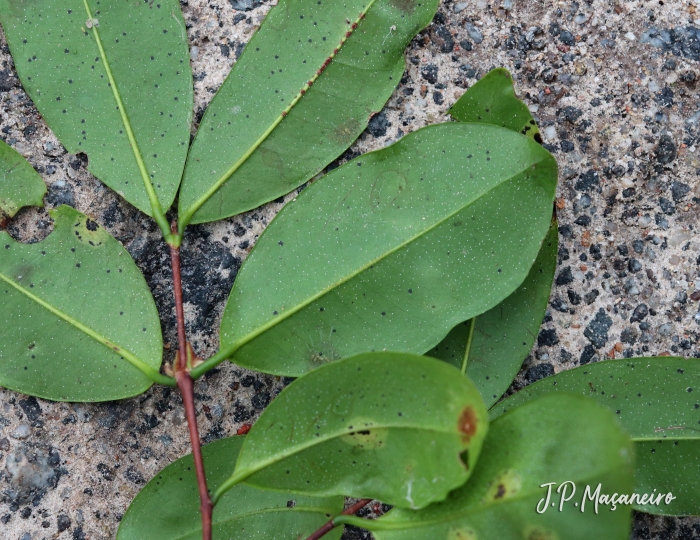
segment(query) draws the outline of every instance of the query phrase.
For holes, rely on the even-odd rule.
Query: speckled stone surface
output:
[[[520,96],[529,104],[540,125],[546,146],[557,156],[561,170],[557,206],[561,226],[559,264],[544,331],[510,391],[549,374],[605,358],[667,354],[700,357],[698,339],[700,284],[698,280],[700,189],[700,101],[696,86],[700,81],[700,4],[699,0],[605,1],[445,0],[432,24],[406,49],[406,74],[384,110],[373,117],[367,130],[342,159],[389,144],[422,126],[449,120],[446,112],[461,94],[492,67],[505,66],[513,73]],[[112,538],[131,499],[157,471],[189,450],[180,398],[169,389],[155,388],[135,399],[95,405],[50,403],[0,389],[0,536],[14,540]],[[167,254],[155,225],[87,173],[85,156],[68,155],[47,127],[20,86],[4,38],[0,36],[0,136],[30,160],[48,184],[47,207],[68,203],[99,222],[127,247],[146,277],[160,308],[168,362],[176,346]],[[218,321],[237,270],[260,234],[285,201],[280,199],[261,208],[216,224],[191,227],[185,237],[182,256],[188,333],[198,354],[207,357],[216,350]],[[187,24],[196,91],[195,116],[197,120],[270,7],[270,0],[191,0],[181,2]],[[201,432],[205,442],[232,434],[253,421],[284,385],[284,381],[224,364],[196,384]],[[700,539],[700,520],[640,517],[635,519],[633,539]],[[50,232],[51,222],[44,210],[25,210],[11,223],[10,232],[21,240],[38,240]],[[350,529],[344,538],[368,538],[367,533]]]

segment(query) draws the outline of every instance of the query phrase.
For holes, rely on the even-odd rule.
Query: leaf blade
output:
[[[632,489],[633,449],[628,437],[621,430],[608,410],[581,396],[558,395],[544,397],[514,409],[494,422],[485,442],[484,449],[473,476],[464,486],[451,493],[447,500],[416,512],[397,508],[375,521],[364,521],[350,518],[338,520],[370,529],[378,540],[432,540],[466,538],[517,540],[523,538],[566,538],[570,540],[585,540],[590,538],[625,539],[629,537],[631,511],[629,507],[595,514],[589,506],[585,513],[574,505],[574,500],[565,505],[561,513],[554,507],[541,514],[535,511],[539,501],[547,492],[539,486],[544,482],[574,481],[577,489],[575,501],[579,501],[585,484],[603,483],[604,492],[629,493]]]
[[[158,378],[162,349],[159,318],[145,280],[122,246],[87,217],[65,205],[50,213],[55,221],[54,232],[41,243],[25,245],[15,241],[6,233],[0,233],[0,242],[4,247],[5,255],[0,262],[0,285],[4,319],[0,334],[0,385],[39,397],[61,401],[104,401],[124,398],[142,393]]]
[[[647,512],[669,515],[700,515],[700,489],[696,480],[700,471],[700,466],[693,457],[700,440],[700,432],[694,427],[700,419],[700,408],[692,391],[688,391],[700,377],[700,360],[671,357],[608,360],[575,368],[541,380],[528,386],[491,409],[491,418],[496,418],[508,410],[531,399],[550,393],[571,392],[588,396],[615,412],[618,419],[629,433],[638,450],[638,463],[636,474],[638,486],[659,492],[672,492],[679,497],[669,505],[654,506],[637,504],[635,508]]]
[[[327,514],[339,514],[343,508],[343,497],[326,498],[300,497],[276,492],[264,491],[241,484],[225,494],[215,507],[213,515],[213,532],[215,537],[234,538],[238,540],[265,540],[269,538],[284,540],[294,540],[306,537],[328,520]],[[146,538],[165,540],[196,540],[201,537],[201,521],[198,509],[199,498],[192,456],[190,454],[169,465],[145,486],[134,500],[121,521],[116,540],[140,540]],[[221,484],[238,454],[244,437],[239,436],[219,440],[204,446],[202,450],[207,468],[208,484],[214,490]],[[329,537],[338,540],[341,530],[330,532]]]
[[[46,193],[46,187],[41,177],[25,159],[11,147],[0,140],[0,224],[3,220],[3,215],[10,218],[14,217],[18,210],[25,206],[43,206],[43,197]]]
[[[556,178],[556,164],[550,154],[522,136],[500,128],[476,124],[444,124],[417,131],[391,147],[359,157],[311,185],[270,224],[241,269],[224,312],[221,329],[222,356],[233,353],[235,363],[265,372],[297,376],[324,362],[377,348],[423,353],[438,342],[453,325],[492,307],[515,289],[526,276],[549,225]],[[491,161],[489,148],[508,147],[510,152],[502,159]],[[422,263],[426,253],[434,253],[436,241],[445,248],[435,255],[433,268]],[[474,293],[464,280],[490,287],[494,293]],[[480,215],[488,216],[479,230],[466,225]],[[521,234],[526,225],[533,231],[531,235]],[[278,281],[278,275],[290,275],[290,280]],[[517,212],[520,227],[511,219]]]
[[[526,104],[516,97],[512,79],[510,74],[505,68],[498,68],[491,71],[469,89],[453,106],[449,112],[455,120],[462,122],[482,122],[501,126],[523,134],[539,143],[542,142],[541,134]]]
[[[454,376],[454,368],[421,356],[390,353],[372,353],[357,356],[316,369],[290,385],[270,404],[248,435],[233,473],[223,488],[240,481],[254,486],[318,495],[343,494],[359,498],[376,498],[391,504],[418,508],[445,497],[447,492],[465,481],[476,462],[487,427],[483,405],[477,391],[468,379]],[[413,399],[420,389],[421,400]]]
[[[515,377],[537,338],[537,334],[546,311],[556,265],[557,251],[557,224],[553,223],[536,259],[526,278],[516,291],[495,307],[479,316],[454,328],[443,341],[425,354],[447,362],[461,368],[471,323],[474,320],[475,330],[472,339],[465,372],[479,389],[487,407],[493,406],[508,388]]]
[[[188,159],[180,200],[180,213],[186,223],[193,214],[193,223],[217,220],[249,210],[288,192],[312,177],[348,147],[366,127],[372,113],[380,111],[398,83],[404,68],[403,51],[412,37],[430,22],[438,5],[434,0],[420,3],[379,0],[321,4],[307,0],[283,0],[270,11],[260,29],[251,40],[214,99],[203,119]]]
[[[3,0],[0,4],[0,15],[22,84],[49,125],[70,153],[85,152],[89,157],[89,170],[133,205],[152,216],[152,202],[164,211],[173,203],[184,166],[192,111],[193,93],[184,23],[176,0],[164,0],[158,3],[121,3],[99,4],[91,0],[63,0],[55,2],[19,3]],[[149,106],[153,101],[163,103],[163,109]]]

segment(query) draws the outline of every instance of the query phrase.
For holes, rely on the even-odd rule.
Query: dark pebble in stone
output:
[[[436,30],[435,33],[438,39],[438,42],[440,46],[440,51],[443,53],[449,53],[453,51],[454,47],[454,39],[449,30],[443,25],[439,25]]]
[[[675,143],[670,134],[663,134],[660,138],[659,143],[656,149],[656,157],[658,162],[662,164],[667,164],[672,162],[676,159],[677,153],[677,148]]]
[[[422,78],[431,84],[437,83],[438,77],[438,67],[433,64],[428,64],[421,69],[421,74]]]
[[[444,102],[444,98],[442,93],[436,90],[433,94],[433,101],[438,105],[442,104]]]
[[[72,536],[73,540],[86,540],[86,537],[83,531],[82,527],[77,527],[79,528],[75,529]]]
[[[596,349],[599,349],[605,345],[608,340],[608,331],[612,325],[612,320],[601,307],[598,311],[593,319],[584,331],[584,335]]]
[[[60,533],[70,528],[72,523],[70,517],[65,514],[59,514],[57,517],[57,531]]]
[[[675,202],[679,202],[684,196],[690,192],[690,188],[688,185],[681,182],[673,181],[671,184],[671,189],[672,197]]]
[[[638,333],[636,329],[632,327],[628,327],[630,328],[626,328],[621,332],[620,339],[623,343],[626,343],[631,345],[635,343],[638,335]]]
[[[563,30],[559,35],[559,40],[564,44],[569,46],[573,46],[575,44],[575,40],[574,35],[570,32],[566,30]]]
[[[550,346],[555,345],[560,342],[557,335],[555,329],[545,329],[540,331],[537,341],[539,346]]]
[[[589,364],[596,354],[595,348],[590,344],[585,346],[580,357],[579,364],[581,365]]]
[[[368,124],[367,131],[375,137],[381,137],[386,135],[387,129],[389,127],[389,123],[386,116],[385,112],[381,112],[373,116],[370,120]]]
[[[568,288],[567,293],[567,294],[569,301],[572,305],[579,305],[581,301],[581,296],[573,290]]]
[[[660,92],[656,93],[654,99],[657,103],[663,107],[669,108],[673,106],[674,102],[674,94],[672,90],[668,87],[664,87]]]
[[[532,383],[542,379],[546,377],[554,375],[554,369],[551,363],[543,363],[535,366],[529,369],[526,374],[526,378],[528,382]]]
[[[623,256],[627,256],[628,254],[628,248],[626,244],[621,244],[617,246],[618,253]]]
[[[622,191],[623,198],[628,198],[634,196],[636,193],[636,189],[634,188],[627,188]]]
[[[566,140],[562,140],[560,143],[560,147],[563,153],[569,153],[571,152],[575,149],[575,145],[570,141]]]
[[[557,296],[550,303],[551,306],[557,311],[564,313],[568,313],[568,305],[564,300]]]
[[[660,227],[665,230],[667,230],[669,225],[668,220],[664,218],[662,214],[655,214],[655,223]]]
[[[675,213],[675,207],[673,203],[668,199],[661,197],[659,200],[659,204],[663,212],[668,215],[671,215]]]
[[[50,205],[56,207],[64,204],[70,206],[75,206],[75,202],[73,194],[70,188],[66,186],[62,187],[55,187],[55,185],[50,185],[48,188],[48,193],[46,196],[46,202]]]
[[[576,224],[582,226],[586,226],[590,225],[591,221],[591,220],[590,216],[584,215],[577,217],[577,219],[573,222]]]
[[[561,114],[564,118],[566,120],[570,123],[574,124],[583,114],[582,110],[572,106],[566,106],[561,110]]]
[[[644,244],[642,240],[635,240],[633,241],[632,242],[632,246],[634,251],[639,254],[642,254],[644,250]]]
[[[230,0],[231,6],[232,4],[233,9],[241,11],[249,11],[262,5],[263,4],[262,0]]]
[[[255,394],[251,400],[251,404],[257,409],[264,409],[270,402],[270,394],[267,392],[261,392]]]
[[[558,286],[569,284],[574,281],[571,268],[570,266],[566,266],[557,276],[555,281]]]
[[[459,42],[459,44],[461,49],[467,51],[472,51],[473,47],[473,45],[471,41],[467,40],[463,40]]]
[[[648,315],[649,311],[647,304],[639,304],[633,311],[630,321],[632,323],[641,321]]]
[[[628,270],[633,273],[635,273],[641,270],[642,266],[640,262],[636,259],[635,258],[631,258],[628,263]]]
[[[124,474],[125,478],[131,482],[137,485],[141,485],[145,484],[145,480],[141,473],[133,467],[129,467]]]
[[[8,92],[14,87],[18,86],[18,82],[16,78],[12,76],[11,70],[0,70],[0,92]]]
[[[569,251],[566,247],[562,246],[559,246],[558,251],[558,262],[561,266],[561,263],[565,261],[570,259],[570,255]]]
[[[581,191],[588,191],[593,189],[599,187],[600,181],[599,174],[595,171],[591,169],[582,174],[577,181],[575,185],[575,189]]]
[[[565,238],[569,239],[573,237],[573,233],[572,228],[570,225],[566,224],[559,226],[559,234]]]
[[[221,54],[225,57],[229,57],[230,55],[230,48],[228,45],[224,44],[220,44],[219,46]]]
[[[29,397],[26,399],[20,400],[19,404],[22,409],[27,417],[29,421],[34,421],[38,419],[41,415],[42,411],[35,397]]]
[[[241,385],[245,387],[249,387],[253,385],[256,380],[254,376],[250,375],[247,375],[242,378],[241,379]]]

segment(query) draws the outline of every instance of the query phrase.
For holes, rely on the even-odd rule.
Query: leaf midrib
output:
[[[277,325],[325,295],[329,293],[396,252],[406,247],[476,203],[495,189],[521,175],[529,169],[547,159],[547,154],[540,159],[531,163],[516,173],[489,187],[489,189],[481,193],[470,201],[418,233],[408,238],[364,265],[342,277],[318,292],[262,325],[253,331],[223,348],[212,358],[229,357],[237,350],[263,333]],[[420,131],[440,128],[441,124],[427,127]],[[231,294],[232,298],[236,291],[235,283]]]
[[[158,198],[152,183],[141,152],[139,147],[123,102],[100,36],[97,25],[93,24],[92,29],[98,50],[111,87],[113,96],[120,114],[128,139],[148,196],[152,212],[154,218],[162,229],[165,223],[165,231],[169,231],[169,227]],[[87,0],[82,0],[89,20],[93,20],[93,16]]]
[[[29,291],[24,287],[13,280],[0,271],[0,279],[31,300],[56,316],[90,337],[110,350],[111,353],[116,354],[126,360],[149,378],[153,380],[157,380],[162,377],[159,373],[133,353],[77,320]]]
[[[215,526],[232,522],[249,517],[264,514],[283,512],[299,512],[316,513],[326,515],[330,512],[329,509],[310,507],[299,507],[295,506],[290,508],[281,507],[273,508],[268,508],[261,510],[248,512],[232,516],[227,519],[219,520],[221,521],[214,520],[212,524],[215,528]],[[201,531],[201,526],[191,530],[189,532],[177,537],[173,538],[173,540],[183,540],[193,533]]]

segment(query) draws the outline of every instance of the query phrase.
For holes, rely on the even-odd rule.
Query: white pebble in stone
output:
[[[12,434],[12,437],[18,439],[25,439],[31,435],[31,428],[29,424],[21,424],[16,428]]]

